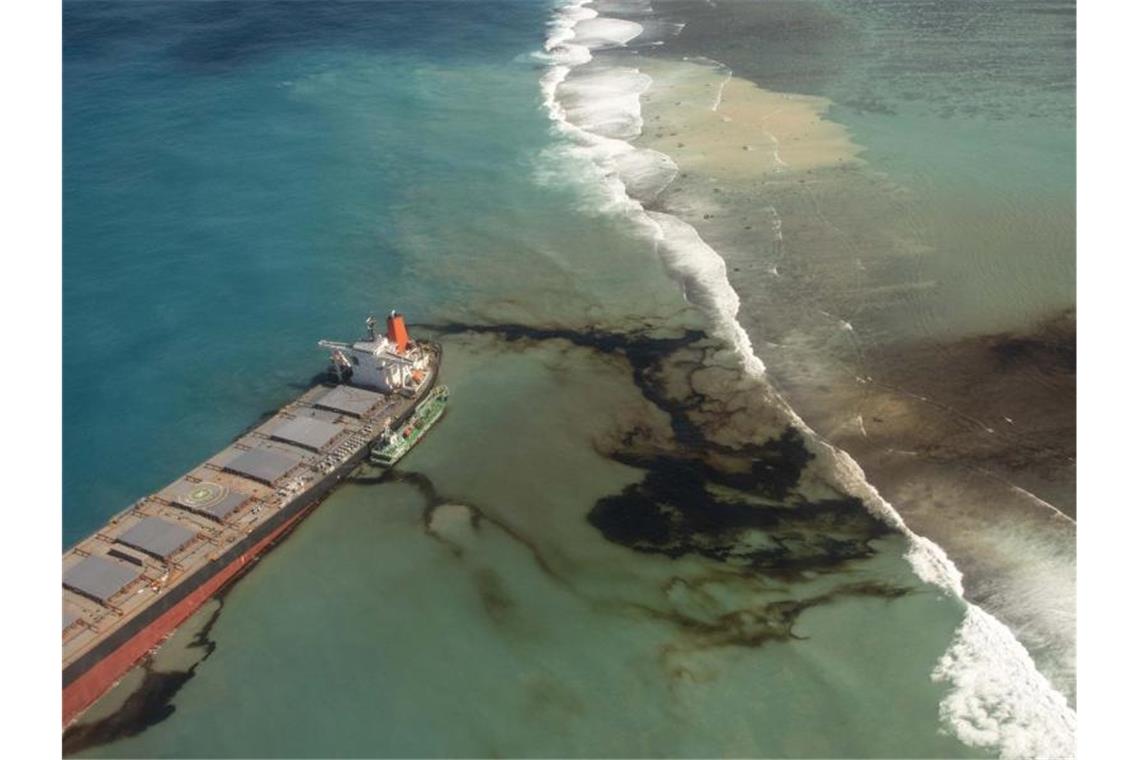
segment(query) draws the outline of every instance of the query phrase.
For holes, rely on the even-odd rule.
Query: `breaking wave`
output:
[[[652,201],[677,176],[678,168],[668,155],[654,150],[634,147],[629,141],[641,135],[642,125],[640,96],[653,82],[649,76],[631,67],[591,65],[568,80],[571,70],[593,63],[592,50],[622,47],[637,37],[643,27],[635,22],[600,18],[595,10],[585,7],[589,0],[574,0],[556,10],[544,55],[551,65],[541,81],[544,103],[554,124],[570,141],[558,148],[586,161],[606,193],[605,208],[625,214],[645,236],[653,240],[667,270],[682,286],[686,299],[703,309],[712,318],[717,335],[734,345],[750,371],[761,375],[765,367],[753,351],[749,337],[735,319],[741,302],[728,280],[724,260],[701,239],[695,228],[673,215],[647,211],[643,204]],[[579,38],[576,31],[585,25],[587,34]]]
[[[640,99],[653,80],[635,67],[603,65],[594,60],[593,51],[621,48],[638,39],[645,27],[634,21],[601,16],[590,0],[569,0],[554,10],[544,50],[535,56],[549,65],[541,80],[544,105],[555,127],[567,139],[551,151],[568,155],[586,170],[606,212],[624,214],[639,232],[652,241],[665,267],[682,288],[686,300],[700,308],[710,320],[716,335],[734,346],[745,371],[762,380],[765,366],[754,353],[749,335],[736,319],[741,301],[727,278],[725,261],[700,236],[696,229],[676,216],[644,207],[675,179],[679,168],[667,154],[633,146],[643,127]],[[940,707],[943,725],[967,745],[996,750],[1002,758],[1061,758],[1075,755],[1075,712],[1036,667],[1027,650],[1001,622],[963,597],[962,574],[938,544],[910,530],[897,512],[868,481],[861,467],[847,454],[819,438],[787,404],[782,402],[787,415],[825,452],[839,485],[862,500],[870,510],[908,537],[907,558],[918,577],[962,601],[965,615],[947,652],[940,659],[930,677],[949,687]],[[610,1],[607,5],[631,16],[651,13],[649,2],[638,0],[625,8]]]

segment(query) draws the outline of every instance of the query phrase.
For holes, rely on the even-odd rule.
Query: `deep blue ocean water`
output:
[[[522,214],[561,201],[556,191],[535,200],[525,163],[548,138],[529,62],[514,59],[541,46],[547,4],[540,2],[69,2],[64,5],[64,544],[68,546],[134,500],[169,481],[284,401],[324,365],[315,343],[320,337],[354,337],[366,312],[399,307],[415,321],[436,316],[480,286],[447,275],[448,255],[475,254],[485,245],[519,244],[486,219],[500,209]]]

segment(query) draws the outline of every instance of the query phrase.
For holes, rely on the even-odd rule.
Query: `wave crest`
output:
[[[573,71],[593,62],[592,50],[619,48],[635,40],[644,28],[636,22],[603,17],[584,0],[572,0],[556,9],[543,55],[551,66],[541,80],[545,108],[556,127],[570,142],[567,152],[584,163],[603,194],[605,211],[624,214],[638,231],[653,240],[664,265],[683,290],[686,300],[702,309],[712,323],[714,333],[735,348],[743,370],[762,380],[765,366],[755,354],[748,334],[736,319],[741,300],[729,282],[724,259],[702,239],[695,228],[674,215],[643,207],[676,178],[678,168],[669,155],[631,145],[643,128],[640,99],[653,80],[639,70],[626,67],[600,67],[571,76]],[[847,454],[824,441],[780,398],[791,420],[829,456],[837,483],[906,536],[910,544],[906,557],[918,577],[962,602],[965,617],[930,677],[950,687],[940,706],[942,724],[968,746],[996,749],[1002,758],[1074,756],[1076,713],[1037,669],[1027,650],[999,620],[963,598],[962,574],[940,546],[909,529],[898,513],[867,480],[861,467]],[[639,12],[650,13],[649,3],[639,3]]]

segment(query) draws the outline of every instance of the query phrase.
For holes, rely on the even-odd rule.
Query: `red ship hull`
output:
[[[63,724],[65,728],[104,694],[141,659],[229,581],[242,572],[262,552],[290,530],[314,508],[314,504],[295,515],[225,567],[107,656],[64,688],[63,693]]]

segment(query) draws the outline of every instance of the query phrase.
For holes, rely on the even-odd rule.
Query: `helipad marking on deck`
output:
[[[227,488],[219,484],[211,482],[203,482],[198,485],[183,498],[185,502],[188,506],[199,507],[209,507],[219,503],[224,499],[228,492]]]

